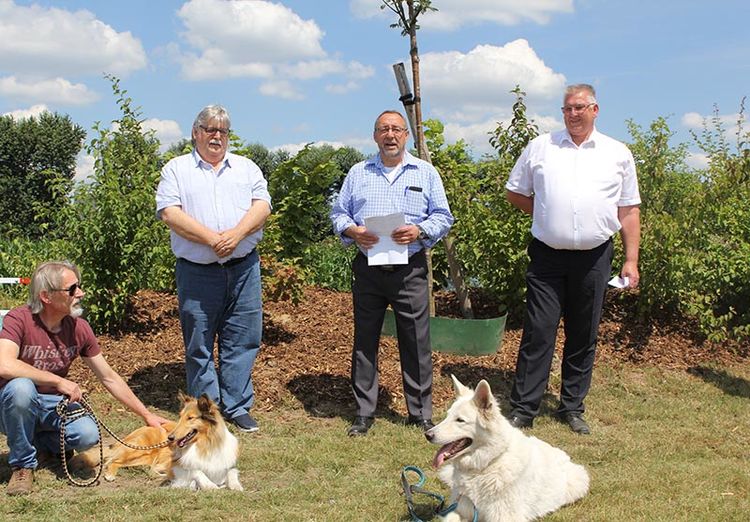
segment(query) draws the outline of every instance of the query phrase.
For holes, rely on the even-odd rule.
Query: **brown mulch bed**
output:
[[[264,339],[253,373],[257,409],[268,411],[282,405],[299,405],[315,416],[351,416],[353,412],[349,380],[353,326],[350,294],[309,287],[302,303],[296,306],[283,302],[265,302]],[[184,355],[175,295],[144,291],[133,297],[127,323],[120,335],[100,335],[99,339],[109,364],[121,374],[146,404],[174,411],[177,407],[176,392],[184,387]],[[656,366],[676,370],[697,370],[707,363],[732,363],[750,359],[748,346],[710,343],[701,339],[689,324],[661,323],[641,324],[630,318],[632,305],[613,299],[608,302],[600,330],[597,364]],[[521,331],[517,326],[506,330],[500,352],[490,356],[461,356],[434,352],[435,373],[434,402],[436,408],[444,406],[453,398],[449,379],[440,378],[452,373],[471,386],[482,378],[488,379],[497,395],[505,396],[509,393]],[[381,391],[379,406],[381,413],[395,417],[406,415],[395,339],[383,337],[379,359]],[[102,389],[88,369],[76,362],[71,371],[71,377],[88,390]],[[438,311],[456,315],[456,305],[450,295],[438,294]],[[475,304],[478,311],[496,309],[496,303],[484,301],[479,297]],[[558,351],[563,336],[558,334]]]

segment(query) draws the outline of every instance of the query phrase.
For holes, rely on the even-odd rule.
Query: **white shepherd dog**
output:
[[[452,376],[456,398],[443,421],[425,433],[427,440],[441,446],[432,463],[438,470],[438,477],[451,488],[451,503],[457,502],[457,509],[443,517],[444,521],[472,521],[476,507],[479,521],[488,522],[513,521],[530,521],[556,510],[583,497],[588,491],[589,477],[583,466],[573,463],[565,452],[534,437],[527,436],[520,430],[511,426],[501,413],[487,381],[481,380],[474,391]]]

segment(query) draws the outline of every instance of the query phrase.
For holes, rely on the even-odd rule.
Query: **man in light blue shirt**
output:
[[[262,309],[259,258],[255,247],[264,234],[262,228],[272,208],[266,181],[257,165],[247,158],[227,152],[230,121],[227,111],[221,106],[212,105],[205,108],[198,114],[192,127],[193,152],[173,159],[163,167],[156,195],[157,216],[171,228],[171,247],[177,258],[176,275],[181,324],[186,351],[187,392],[196,398],[204,393],[218,404],[226,418],[243,432],[258,431],[257,421],[248,414],[254,399],[251,372],[260,346],[262,329]],[[218,337],[219,373],[215,368],[213,348]]]
[[[379,149],[378,155],[352,166],[345,180],[331,214],[334,231],[345,245],[356,244],[360,251],[353,261],[354,282],[352,287],[355,327],[352,366],[352,386],[357,408],[356,417],[348,432],[350,436],[364,436],[372,425],[377,406],[378,386],[377,356],[381,329],[386,308],[390,304],[396,316],[399,349],[405,397],[409,414],[407,422],[426,430],[432,427],[432,364],[429,325],[427,265],[424,251],[448,233],[453,221],[440,176],[432,165],[411,155],[406,149],[408,130],[404,118],[397,111],[385,111],[376,120],[373,137]],[[364,225],[365,218],[390,214],[403,211],[406,224],[395,229],[390,236],[396,244],[408,245],[409,262],[403,265],[368,266],[366,252],[379,241]]]

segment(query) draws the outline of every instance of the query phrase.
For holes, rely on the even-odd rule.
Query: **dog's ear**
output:
[[[451,378],[453,382],[454,392],[457,397],[471,392],[471,390],[460,382],[455,376],[456,375],[451,374]]]
[[[484,412],[493,410],[495,405],[495,400],[488,382],[484,379],[480,381],[475,390],[473,399],[478,408]]]
[[[183,404],[187,402],[191,397],[187,395],[181,390],[179,390],[178,393],[178,400]]]
[[[201,418],[208,422],[212,423],[216,423],[215,412],[214,413],[215,406],[212,400],[204,393],[197,401],[198,408],[201,414]]]
[[[212,403],[211,399],[204,392],[198,399],[198,405],[199,411],[203,414],[210,412]]]

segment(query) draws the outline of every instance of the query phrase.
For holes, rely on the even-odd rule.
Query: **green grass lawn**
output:
[[[688,373],[629,367],[597,367],[586,413],[593,430],[592,436],[580,437],[549,417],[540,417],[530,433],[566,450],[575,461],[586,466],[592,478],[588,497],[545,518],[550,521],[742,521],[750,519],[750,370],[746,365],[727,368],[707,367]],[[10,473],[6,463],[0,464],[0,520],[113,520],[392,521],[409,520],[399,481],[402,465],[417,465],[426,471],[426,489],[448,494],[429,465],[436,448],[425,441],[420,431],[379,418],[366,438],[350,439],[344,435],[350,419],[314,417],[291,403],[269,413],[259,414],[261,433],[241,436],[242,452],[239,464],[245,492],[192,492],[159,487],[160,481],[139,470],[124,470],[117,482],[89,488],[74,488],[47,469],[37,473],[36,491],[27,498],[7,497],[2,491]],[[137,426],[136,418],[111,414],[104,421],[123,433]],[[111,399],[97,394],[91,402],[101,404]],[[423,505],[424,520],[432,519]],[[1,448],[3,462],[7,457],[7,448]]]

